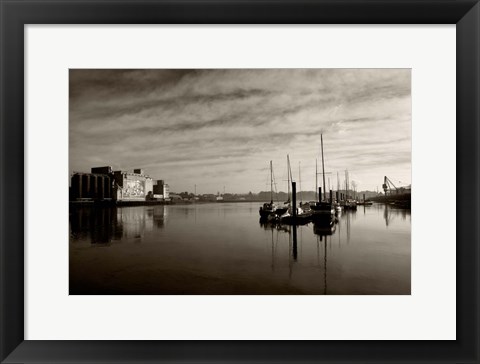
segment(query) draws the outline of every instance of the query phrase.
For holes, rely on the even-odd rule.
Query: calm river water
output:
[[[70,294],[335,294],[411,294],[411,219],[410,210],[395,209],[382,204],[359,206],[357,212],[342,212],[334,229],[322,229],[312,223],[297,227],[296,242],[290,226],[260,225],[258,210],[261,203],[246,202],[156,206],[94,208],[88,207],[71,208],[70,215],[69,272]]]

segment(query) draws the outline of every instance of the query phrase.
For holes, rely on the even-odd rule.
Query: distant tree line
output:
[[[271,197],[271,191],[261,191],[257,193],[252,192],[240,194],[229,193],[221,194],[198,194],[196,195],[191,192],[185,191],[180,193],[172,192],[170,194],[186,201],[202,201],[206,202],[213,201],[217,201],[219,196],[224,201],[270,201]],[[365,199],[370,199],[384,194],[373,191],[365,191],[355,192],[351,190],[347,194],[353,198],[354,196],[359,200],[363,200],[363,194],[365,194]],[[297,201],[313,201],[318,198],[315,191],[303,191],[301,192],[297,192],[296,197]],[[288,193],[283,191],[273,194],[273,200],[281,202],[288,200]],[[332,195],[335,199],[335,190]],[[327,199],[329,196],[329,192],[327,192]],[[344,189],[339,192],[344,193]]]

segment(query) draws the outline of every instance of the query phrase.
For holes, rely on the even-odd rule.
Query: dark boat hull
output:
[[[288,225],[296,224],[300,225],[309,223],[311,221],[312,217],[312,213],[303,213],[295,216],[291,215],[283,216],[280,221],[284,224],[290,224]]]
[[[333,218],[335,214],[335,210],[332,204],[331,203],[321,202],[317,202],[317,203],[310,205],[311,210],[313,214],[313,218],[316,219],[333,219]]]
[[[268,206],[262,206],[264,207],[260,207],[259,212],[260,216],[262,219],[266,219],[270,217],[279,217],[287,212],[288,208],[288,206],[284,207],[276,207],[272,208]]]
[[[270,210],[265,210],[261,208],[260,207],[259,213],[261,218],[264,219],[268,218],[268,216],[269,216],[274,212]]]

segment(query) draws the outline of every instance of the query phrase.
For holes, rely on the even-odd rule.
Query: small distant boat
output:
[[[370,206],[374,204],[372,203],[374,202],[370,201],[366,200],[368,201],[361,201],[357,202],[357,205],[360,206]]]
[[[351,199],[347,199],[344,204],[343,207],[345,210],[357,210],[357,203],[356,201]]]
[[[411,201],[409,200],[397,200],[390,203],[390,205],[394,207],[407,209],[411,208]]]

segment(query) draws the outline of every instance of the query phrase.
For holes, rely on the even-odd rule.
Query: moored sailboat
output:
[[[310,208],[309,203],[303,204],[301,200],[298,207],[294,204],[289,206],[287,210],[284,214],[280,216],[280,221],[285,224],[306,224],[310,222],[312,213]],[[293,190],[294,185],[289,158],[288,154],[287,156],[288,178],[289,190],[290,193],[290,180],[292,184],[292,194],[295,194],[296,198],[296,190]],[[297,202],[295,197],[292,201]],[[300,166],[299,168],[299,179],[300,177]],[[290,203],[290,195],[288,200]],[[300,188],[300,195],[301,193],[301,186]]]
[[[276,210],[277,207],[275,203],[274,205],[273,198],[273,168],[272,161],[270,161],[270,183],[271,191],[270,196],[271,198],[270,203],[265,203],[259,208],[259,212],[260,216],[263,219],[267,219],[272,213],[273,215]]]
[[[323,185],[324,197],[322,200],[322,190],[320,187],[319,192],[318,201],[310,205],[312,212],[312,216],[315,221],[320,219],[325,220],[330,222],[334,220],[335,209],[333,205],[332,196],[330,196],[329,202],[325,196],[326,191],[325,180],[324,158],[323,143],[323,134],[321,134],[321,147],[322,163]]]
[[[274,220],[287,211],[288,206],[281,206],[273,202],[273,188],[274,182],[273,169],[273,165],[271,160],[270,162],[270,185],[271,189],[270,194],[271,199],[269,203],[265,203],[259,208],[259,212],[261,219],[266,220]]]

